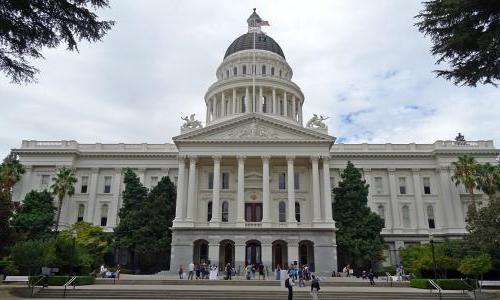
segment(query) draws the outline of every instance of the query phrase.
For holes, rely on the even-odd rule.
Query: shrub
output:
[[[429,289],[430,287],[430,283],[429,285],[428,279],[411,279],[410,282],[410,286],[416,288],[425,289]]]
[[[469,288],[459,279],[437,279],[436,282],[443,290],[466,290]],[[410,282],[410,286],[415,288],[426,289],[430,289],[431,287],[430,282],[429,284],[428,279],[411,279]]]

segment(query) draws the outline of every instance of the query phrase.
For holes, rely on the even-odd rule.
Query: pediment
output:
[[[174,137],[174,142],[262,142],[320,142],[334,143],[335,139],[334,137],[306,128],[257,114],[249,114],[241,117],[229,120],[200,129],[194,130],[176,137]]]

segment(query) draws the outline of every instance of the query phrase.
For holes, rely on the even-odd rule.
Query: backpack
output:
[[[289,280],[291,279],[287,278],[285,281],[285,288],[290,288],[290,285]]]

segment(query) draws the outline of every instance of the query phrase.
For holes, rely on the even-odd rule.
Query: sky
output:
[[[436,58],[430,54],[431,41],[416,29],[414,16],[423,8],[420,1],[405,0],[369,1],[276,1],[213,1],[199,0],[155,1],[111,0],[111,8],[97,12],[101,18],[114,20],[116,24],[101,42],[92,44],[81,42],[78,53],[66,51],[64,47],[43,50],[46,59],[32,62],[41,70],[36,84],[14,85],[0,72],[0,156],[8,155],[10,149],[19,147],[22,140],[75,140],[81,143],[164,143],[180,133],[181,117],[193,113],[203,122],[205,114],[204,93],[216,79],[215,72],[231,42],[247,30],[246,20],[254,7],[262,18],[271,24],[264,30],[279,43],[294,73],[293,81],[300,86],[305,96],[304,123],[315,113],[328,116],[329,134],[335,136],[340,143],[432,143],[437,140],[453,139],[460,131],[469,140],[494,140],[496,146],[500,146],[500,89],[491,86],[459,87],[444,79],[436,78],[433,70],[447,67],[434,65]]]

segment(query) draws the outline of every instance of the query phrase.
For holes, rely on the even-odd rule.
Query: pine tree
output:
[[[337,234],[337,243],[339,258],[341,262],[359,267],[371,268],[375,262],[381,259],[381,254],[383,247],[383,242],[380,233],[384,225],[382,219],[368,208],[367,203],[368,190],[369,186],[362,178],[361,172],[349,161],[346,168],[341,175],[342,180],[337,188],[332,189],[335,195],[334,213],[334,217],[338,229]]]
[[[12,224],[15,228],[17,233],[25,239],[42,239],[50,236],[52,227],[54,224],[54,217],[56,208],[53,205],[54,200],[51,194],[46,190],[40,192],[36,191],[32,191],[27,194],[24,199],[21,206],[13,217]]]

